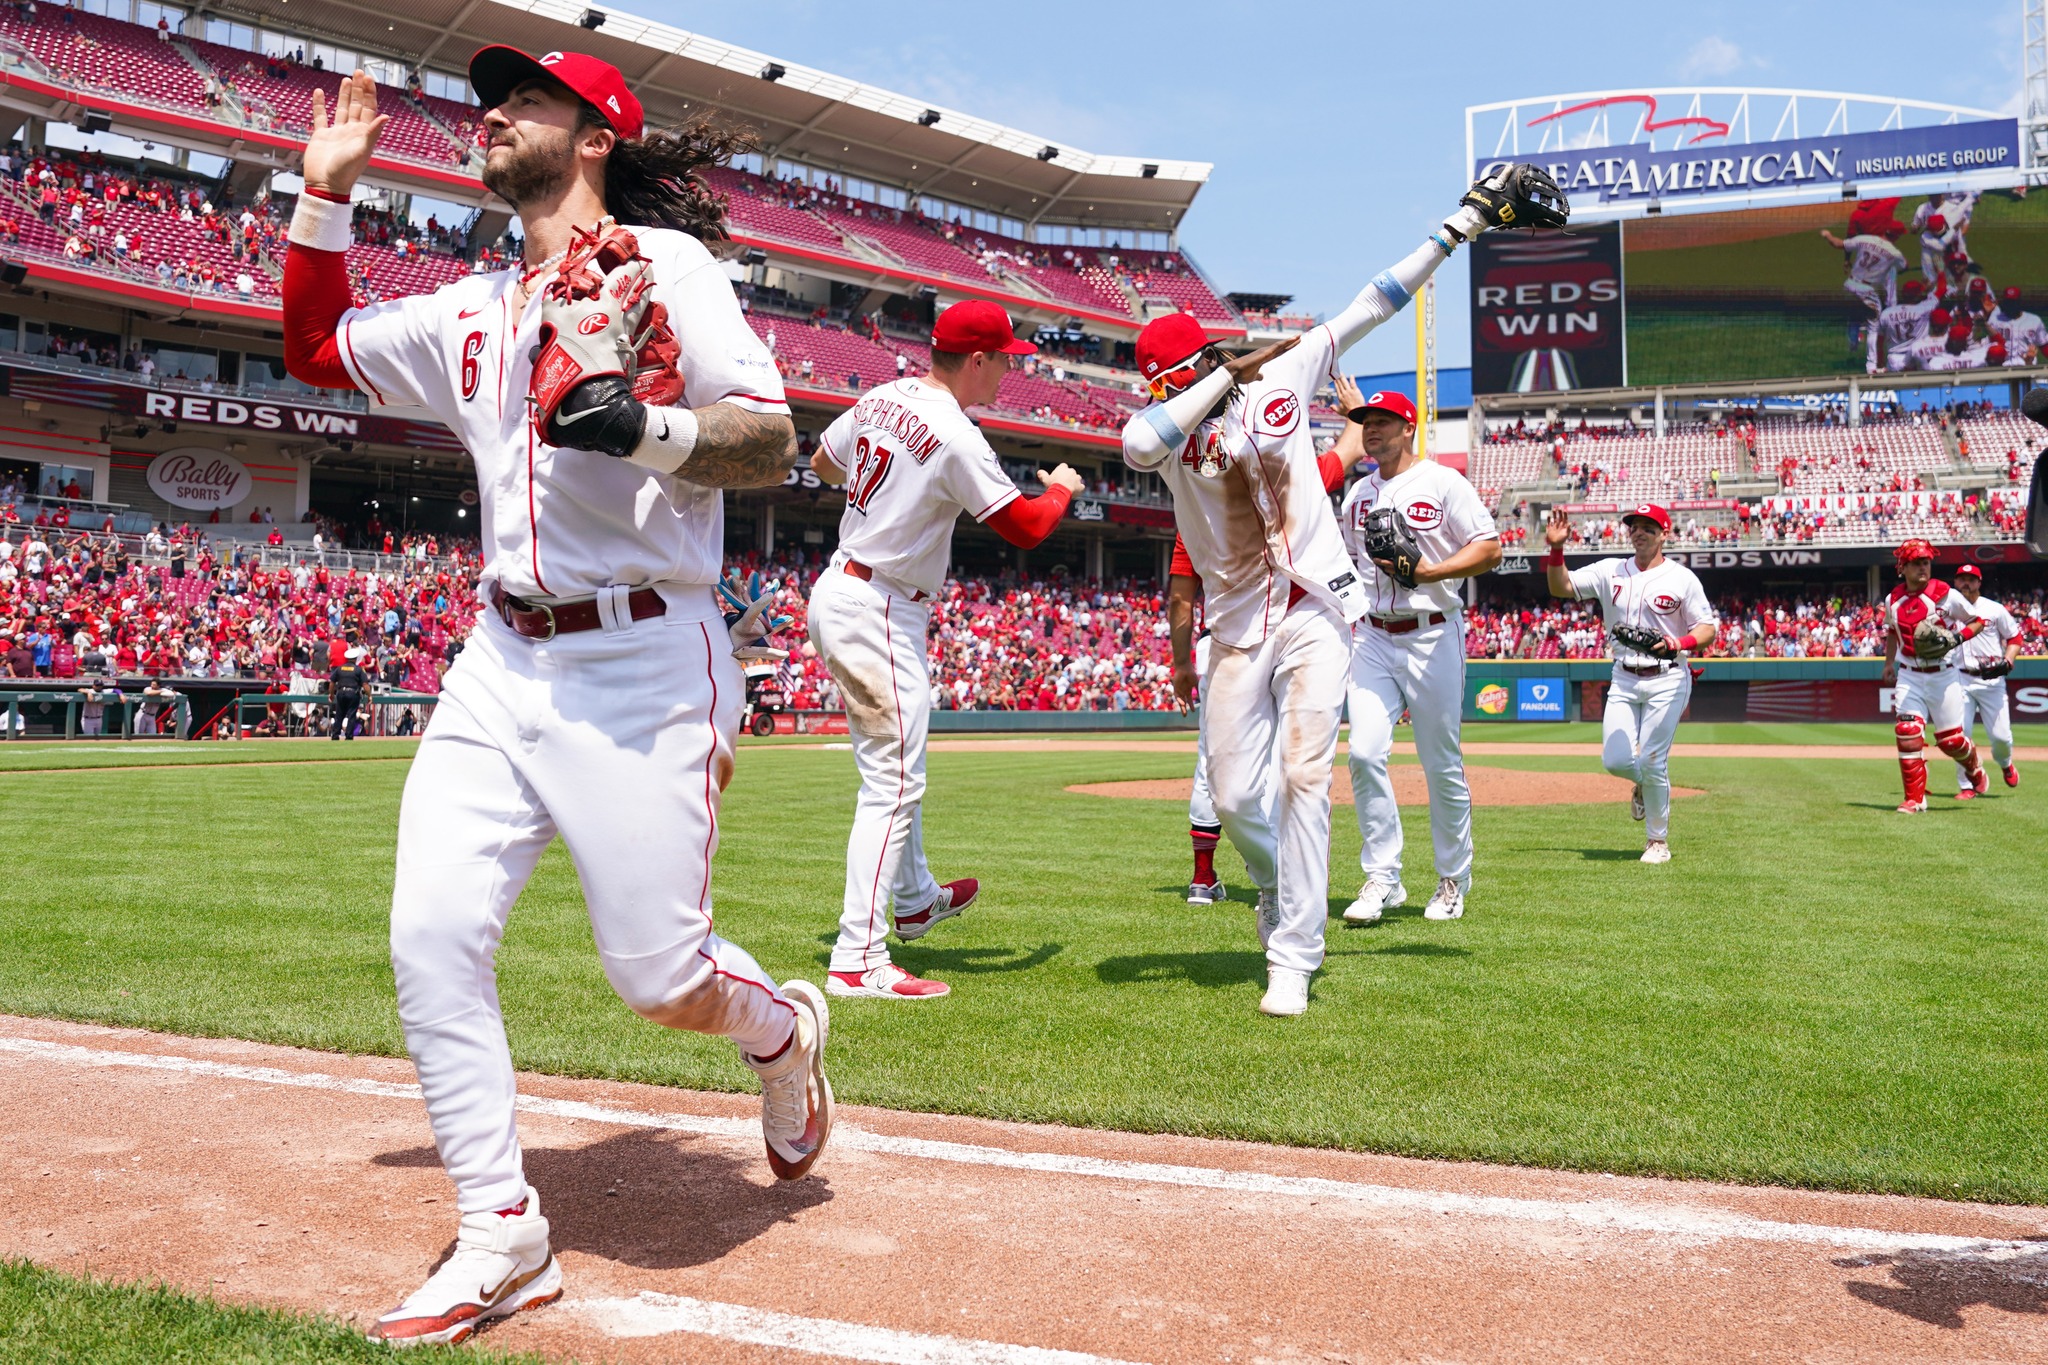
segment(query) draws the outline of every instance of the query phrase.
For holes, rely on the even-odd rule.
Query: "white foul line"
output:
[[[885,1135],[841,1123],[832,1136],[836,1147],[897,1157],[1103,1179],[1207,1189],[1258,1197],[1330,1200],[1394,1211],[1564,1225],[1600,1231],[1835,1247],[1866,1251],[2001,1251],[2039,1248],[2039,1242],[1786,1222],[1709,1208],[1603,1199],[1570,1200],[1477,1195],[1257,1172],[1119,1160]],[[0,1052],[77,1065],[130,1067],[375,1097],[418,1101],[419,1086],[182,1057],[95,1049],[31,1039],[0,1037]],[[522,1095],[515,1102],[521,1111],[553,1117],[758,1142],[759,1126],[754,1120],[657,1113],[607,1105]]]
[[[634,1298],[572,1300],[560,1305],[588,1319],[611,1337],[634,1338],[685,1332],[761,1346],[894,1365],[1130,1365],[1122,1361],[1086,1353],[895,1330],[827,1319],[812,1318],[647,1291]]]

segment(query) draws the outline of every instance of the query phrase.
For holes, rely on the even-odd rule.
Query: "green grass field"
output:
[[[954,997],[925,1007],[835,1001],[833,1081],[847,1101],[1013,1118],[1567,1167],[2016,1201],[2048,1201],[2038,1129],[2048,1090],[2040,1060],[2048,814],[2029,789],[1907,820],[1895,815],[1897,768],[1887,760],[1676,759],[1675,778],[1708,794],[1678,804],[1671,866],[1640,866],[1640,832],[1620,805],[1479,809],[1477,878],[1466,920],[1436,925],[1419,917],[1430,880],[1426,812],[1408,812],[1411,907],[1371,930],[1331,923],[1329,960],[1304,1019],[1273,1021],[1254,1012],[1264,975],[1247,903],[1189,909],[1184,805],[1070,795],[1070,782],[1185,776],[1191,757],[1170,747],[1155,753],[933,753],[925,835],[938,876],[979,875],[984,897],[967,916],[897,954],[910,969],[951,981]],[[0,897],[0,1010],[363,1052],[401,1053],[384,936],[402,761],[282,764],[246,760],[377,756],[317,742],[217,749],[5,747],[0,788],[13,857]],[[812,744],[743,748],[715,877],[720,928],[780,976],[821,974],[833,928],[855,777],[846,749]],[[619,1005],[601,976],[568,854],[554,848],[515,913],[499,964],[518,1063],[545,1071],[727,1089],[752,1088],[729,1045],[648,1025]],[[1880,727],[1694,726],[1679,741],[1888,743]],[[1349,807],[1338,808],[1333,911],[1354,892],[1358,838]],[[1470,739],[1590,739],[1591,726],[1471,727]],[[1592,759],[1473,757],[1473,764],[1585,771]],[[123,775],[62,767],[176,762]]]
[[[344,1365],[391,1361],[391,1350],[344,1324],[260,1308],[227,1305],[154,1285],[129,1285],[67,1276],[21,1261],[0,1261],[0,1358],[17,1365],[159,1365],[218,1361],[219,1365]],[[484,1347],[424,1347],[404,1358],[436,1365],[465,1359],[488,1365],[539,1365],[539,1357],[507,1355]]]

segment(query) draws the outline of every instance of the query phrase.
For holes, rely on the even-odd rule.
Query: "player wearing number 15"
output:
[[[839,546],[812,591],[807,618],[812,641],[842,692],[861,782],[849,844],[841,922],[826,988],[833,995],[909,1001],[944,996],[948,986],[912,975],[892,962],[886,940],[892,920],[899,939],[912,941],[965,908],[979,890],[974,880],[936,884],[923,852],[921,811],[931,690],[926,651],[929,604],[948,574],[952,529],[962,509],[1021,549],[1036,546],[1053,530],[1084,483],[1066,464],[1037,475],[1046,493],[1023,498],[965,409],[993,401],[1014,357],[1035,352],[1035,345],[1015,339],[1008,315],[992,303],[976,300],[952,305],[935,322],[929,375],[902,378],[870,391],[826,429],[810,463],[822,480],[847,486]]]

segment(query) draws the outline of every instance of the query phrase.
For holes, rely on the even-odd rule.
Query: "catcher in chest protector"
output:
[[[723,489],[777,485],[795,465],[794,431],[773,361],[751,331],[708,244],[724,239],[723,208],[699,175],[745,145],[708,123],[652,132],[617,68],[583,54],[486,47],[469,66],[489,143],[482,180],[517,211],[526,234],[523,267],[460,279],[431,294],[352,308],[344,255],[351,243],[350,198],[386,123],[363,71],[314,96],[283,287],[286,366],[301,381],[428,409],[460,436],[476,465],[487,563],[479,590],[491,605],[453,669],[407,778],[400,814],[390,937],[400,1019],[462,1220],[452,1254],[371,1333],[393,1343],[461,1341],[489,1321],[560,1298],[564,1284],[537,1193],[526,1181],[516,1125],[515,1082],[493,962],[511,907],[557,833],[574,855],[604,972],[630,1009],[665,1027],[729,1037],[761,1081],[765,1157],[777,1178],[803,1178],[831,1131],[832,1097],[823,1066],[829,1023],[824,993],[805,981],[776,984],[745,951],[712,931],[711,866],[745,685],[734,651],[769,654],[766,586],[722,581]]]
[[[1570,536],[1570,520],[1562,508],[1553,508],[1545,528],[1547,587],[1554,598],[1599,600],[1614,666],[1602,717],[1602,763],[1608,772],[1632,781],[1631,815],[1645,823],[1646,846],[1641,862],[1669,863],[1669,751],[1693,690],[1688,652],[1708,648],[1718,637],[1718,623],[1694,572],[1664,557],[1662,549],[1671,527],[1669,512],[1660,505],[1644,503],[1624,516],[1634,556],[1603,559],[1574,571],[1566,568],[1564,547]]]
[[[1964,594],[1933,578],[1933,547],[1924,539],[1910,539],[1894,550],[1901,581],[1885,599],[1886,661],[1880,686],[1895,687],[1895,730],[1904,794],[1899,813],[1923,813],[1927,807],[1926,729],[1932,725],[1936,746],[1963,769],[1973,797],[1989,790],[1989,777],[1965,726],[1963,676],[1957,666],[1956,647],[1991,627],[1994,622],[1977,614]]]

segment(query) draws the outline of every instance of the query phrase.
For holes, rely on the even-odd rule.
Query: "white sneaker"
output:
[[[541,1215],[537,1192],[527,1188],[524,1212],[513,1215],[485,1212],[463,1215],[454,1253],[435,1273],[400,1305],[382,1316],[367,1334],[373,1339],[400,1345],[462,1342],[486,1323],[560,1298],[563,1291],[561,1269],[550,1253],[548,1221]]]
[[[1398,881],[1392,884],[1376,881],[1368,881],[1361,888],[1358,898],[1342,912],[1342,919],[1352,924],[1369,924],[1379,922],[1385,909],[1405,905],[1407,898],[1406,890]]]
[[[1304,1014],[1308,1005],[1309,973],[1277,967],[1269,967],[1269,986],[1258,1007],[1261,1013],[1271,1016],[1289,1017]]]
[[[1633,787],[1630,805],[1632,819],[1636,821],[1643,821],[1646,817],[1646,809],[1642,785],[1638,783]]]
[[[1467,888],[1455,879],[1446,877],[1441,879],[1434,895],[1424,910],[1425,918],[1432,920],[1453,920],[1462,917],[1465,908],[1464,899]]]
[[[1278,926],[1279,910],[1276,891],[1261,889],[1258,894],[1255,912],[1255,927],[1262,950],[1268,946],[1271,936]]]
[[[1187,904],[1194,906],[1208,906],[1228,899],[1227,887],[1219,880],[1211,883],[1192,882],[1189,886],[1187,896]]]
[[[1663,840],[1649,840],[1640,861],[1644,863],[1661,864],[1670,862],[1672,856],[1667,842]]]
[[[760,1063],[742,1053],[743,1059],[759,1075],[762,1085],[762,1124],[769,1164],[777,1177],[788,1182],[803,1178],[815,1163],[830,1134],[834,1106],[833,1093],[822,1064],[829,1031],[829,1012],[824,996],[809,982],[797,980],[784,983],[782,992],[796,1010],[796,1034],[785,1051],[771,1063]]]

